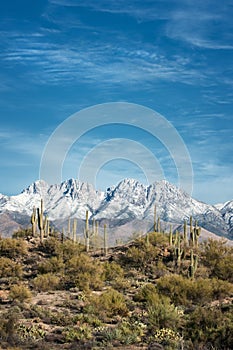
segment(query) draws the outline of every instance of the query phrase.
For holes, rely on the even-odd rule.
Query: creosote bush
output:
[[[123,317],[128,315],[128,309],[125,298],[123,294],[111,288],[110,289],[106,291],[99,295],[93,296],[90,300],[90,306],[94,308],[94,312],[103,320],[117,316]]]
[[[46,273],[57,273],[62,272],[65,266],[64,262],[63,264],[63,259],[59,257],[52,257],[43,262],[38,265],[38,272],[43,274]]]
[[[170,298],[164,295],[160,295],[156,292],[154,293],[149,293],[147,302],[148,320],[149,324],[149,328],[153,330],[163,328],[171,328],[175,330],[179,327],[181,318],[178,310],[171,302]]]
[[[14,301],[18,301],[21,303],[30,300],[32,296],[31,292],[29,288],[23,284],[17,284],[19,285],[15,285],[11,286],[9,296],[10,299]]]
[[[148,264],[156,264],[156,260],[158,256],[159,252],[159,248],[150,244],[148,247],[144,242],[143,245],[139,247],[135,247],[135,246],[130,247],[126,253],[125,257],[123,259],[122,264],[126,265],[130,267],[134,267],[139,269],[144,272]]]
[[[157,287],[159,292],[165,295],[170,296],[173,302],[177,305],[189,305],[193,304],[200,305],[210,302],[214,297],[221,298],[233,295],[233,285],[227,282],[214,279],[206,279],[200,278],[195,280],[191,280],[184,277],[180,275],[171,274],[160,278],[157,283]]]
[[[60,279],[60,278],[50,273],[46,273],[48,274],[38,275],[33,281],[33,285],[36,290],[40,292],[45,292],[53,290],[55,290],[59,287]]]
[[[209,267],[210,273],[210,277],[216,277],[223,280],[226,280],[232,283],[233,281],[233,247],[227,245],[225,240],[219,241],[210,239],[202,245],[202,260],[205,266]]]
[[[0,257],[0,278],[7,277],[18,277],[18,278],[22,277],[22,273],[23,273],[21,265],[15,262],[8,258],[4,257]]]
[[[27,246],[26,242],[22,239],[18,239],[14,238],[15,239],[7,238],[2,238],[4,239],[0,239],[0,255],[3,256],[10,258],[10,259],[23,256],[27,254]]]
[[[90,257],[86,253],[81,253],[80,255],[72,258],[66,262],[65,275],[65,283],[78,287],[81,291],[98,290],[102,288],[103,284],[103,267],[100,263],[96,262]]]
[[[219,350],[224,349],[229,350],[233,348],[233,314],[231,310],[225,312],[219,307],[197,307],[190,315],[187,321],[185,329],[185,336],[191,339],[193,343],[193,349],[203,349],[206,344],[211,344],[211,348]]]

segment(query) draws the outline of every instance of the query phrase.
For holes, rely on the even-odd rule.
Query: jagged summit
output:
[[[38,207],[40,198],[44,198],[44,205],[46,212],[50,220],[65,220],[69,217],[75,217],[79,219],[84,219],[86,210],[90,211],[90,217],[100,220],[107,220],[116,226],[125,223],[131,222],[133,227],[134,220],[139,220],[153,224],[154,207],[156,204],[157,213],[162,221],[177,223],[182,223],[184,219],[188,219],[192,215],[194,219],[198,220],[199,224],[208,230],[220,235],[232,235],[233,227],[233,202],[228,202],[220,208],[206,204],[190,197],[186,192],[165,180],[155,182],[149,185],[145,185],[134,179],[127,178],[119,182],[117,185],[109,187],[106,191],[96,191],[92,185],[75,179],[70,179],[58,184],[49,185],[44,180],[37,180],[24,190],[18,195],[9,197],[5,196],[0,196],[0,213],[8,212],[19,213],[23,215],[30,215],[34,206]]]

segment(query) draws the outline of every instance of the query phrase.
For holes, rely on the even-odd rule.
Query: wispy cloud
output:
[[[85,1],[67,0],[49,0],[50,4],[58,6],[71,7],[83,7],[88,8],[95,11],[108,13],[119,14],[125,14],[131,17],[133,17],[140,21],[148,21],[156,19],[165,19],[169,18],[170,9],[168,5],[172,2],[168,0],[159,0],[155,3],[155,1],[147,0],[142,3],[141,0],[129,1],[131,0],[117,0],[119,1],[111,0],[102,0],[98,1],[92,0]]]
[[[164,0],[162,1],[156,1],[145,0],[143,3],[139,0],[133,2],[128,0],[102,0],[98,1],[92,0],[85,1],[67,0],[50,0],[50,4],[54,6],[73,7],[81,7],[88,8],[94,11],[116,14],[124,14],[135,18],[139,21],[155,21],[162,20],[166,22],[166,33],[170,38],[182,40],[189,44],[200,48],[218,50],[233,50],[232,39],[233,26],[231,18],[232,8],[232,4],[230,0],[226,0],[223,4],[216,0],[212,1],[206,0],[205,2],[198,0],[194,2],[189,0],[171,1]]]
[[[182,2],[180,8],[174,10],[170,19],[167,23],[166,30],[167,35],[171,38],[181,40],[187,43],[200,48],[218,50],[232,50],[233,48],[232,42],[233,38],[232,34],[233,28],[231,15],[232,11],[232,4],[228,1],[225,2],[223,7],[220,2],[214,1],[208,1],[200,3],[200,1],[194,2],[186,1]]]
[[[75,45],[71,44],[56,43],[56,44],[48,42],[39,36],[30,38],[24,37],[24,39],[16,37],[13,43],[9,45],[6,51],[1,53],[1,57],[4,62],[11,66],[16,66],[21,65],[25,67],[25,74],[36,82],[56,84],[60,82],[70,82],[77,81],[103,83],[131,84],[137,82],[142,82],[149,83],[156,80],[175,81],[181,81],[188,84],[198,82],[204,79],[205,75],[204,73],[189,67],[189,61],[177,55],[169,59],[160,54],[157,47],[149,46],[142,50],[137,43],[129,42],[128,48],[115,43],[105,42],[101,46],[97,43],[85,41]]]
[[[0,142],[2,150],[16,154],[18,159],[25,156],[31,156],[38,160],[40,159],[47,137],[46,135],[31,135],[26,133],[22,131],[16,131],[12,130],[2,130],[0,133]]]

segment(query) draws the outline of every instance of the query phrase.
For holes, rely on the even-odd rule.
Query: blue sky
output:
[[[83,109],[97,104],[121,101],[139,104],[152,109],[164,116],[181,135],[192,159],[194,178],[193,197],[211,203],[217,203],[233,199],[233,64],[233,0],[216,1],[166,0],[117,0],[38,0],[34,2],[27,0],[0,2],[0,106],[1,120],[0,139],[1,151],[0,174],[0,192],[6,194],[16,194],[39,177],[40,158],[47,141],[55,129],[71,115]],[[167,180],[176,184],[177,178],[174,163],[163,145],[142,130],[121,125],[109,126],[92,129],[80,138],[71,148],[64,163],[63,179],[77,176],[79,166],[87,153],[110,138],[125,138],[142,144],[155,155]],[[133,177],[145,182],[143,171],[131,160],[129,154],[128,159],[115,159],[104,165],[97,174],[97,187],[103,189],[117,182],[124,177]],[[109,152],[106,146],[100,152]],[[120,151],[119,158],[124,156]]]

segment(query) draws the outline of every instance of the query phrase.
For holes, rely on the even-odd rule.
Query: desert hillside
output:
[[[16,232],[13,238],[1,238],[0,243],[0,341],[1,349],[41,349],[45,350],[70,349],[143,349],[158,350],[166,349],[205,350],[209,349],[228,350],[233,349],[233,319],[232,315],[233,285],[233,249],[222,241],[209,240],[203,243],[199,242],[198,231],[189,237],[179,234],[152,232],[126,245],[110,249],[106,246],[102,250],[90,241],[89,247],[66,238],[56,232],[41,241],[38,237],[31,237],[30,229]]]

